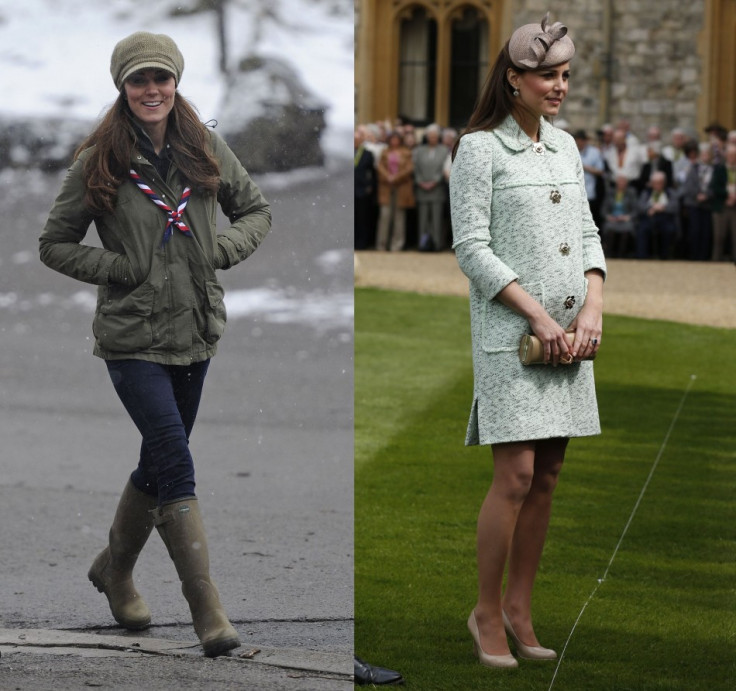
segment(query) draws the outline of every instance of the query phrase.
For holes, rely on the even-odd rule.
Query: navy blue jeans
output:
[[[138,467],[131,475],[131,483],[141,491],[158,498],[159,505],[195,495],[195,481],[193,460],[188,447],[188,441],[196,418],[209,360],[186,366],[169,366],[146,361],[130,359],[105,361],[116,392],[142,436],[142,442]]]

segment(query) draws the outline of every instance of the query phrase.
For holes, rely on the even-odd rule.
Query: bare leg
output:
[[[493,445],[494,469],[493,482],[480,510],[477,527],[478,600],[475,611],[482,649],[490,655],[502,655],[510,653],[502,619],[501,598],[504,572],[518,516],[532,484],[534,469],[535,443],[530,442]]]
[[[545,541],[551,513],[552,497],[564,459],[568,439],[537,440],[534,461],[534,474],[530,490],[519,512],[510,551],[507,585],[503,600],[503,606],[516,634],[521,641],[530,647],[539,645],[532,626],[531,611],[532,590]]]

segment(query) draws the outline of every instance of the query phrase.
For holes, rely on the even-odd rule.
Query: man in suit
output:
[[[675,183],[672,162],[662,155],[660,142],[654,141],[649,141],[646,146],[646,153],[647,159],[642,168],[638,183],[638,188],[640,192],[648,186],[653,173],[659,171],[664,172],[666,179],[666,188],[675,188]]]
[[[443,209],[447,194],[443,170],[448,151],[446,147],[440,143],[441,128],[434,123],[425,130],[426,143],[415,148],[413,153],[419,228],[419,249],[441,251],[445,246],[443,227]]]
[[[365,137],[363,131],[359,128],[354,131],[354,246],[356,250],[363,250],[374,245],[375,220],[374,216],[375,170],[373,154],[365,148],[364,143]]]
[[[602,220],[601,211],[605,193],[604,175],[606,171],[604,159],[597,147],[590,145],[586,130],[579,130],[573,135],[579,150],[583,167],[586,194],[593,218],[598,228],[602,228]]]
[[[677,231],[676,217],[678,212],[678,198],[673,188],[666,188],[666,176],[664,172],[658,171],[652,174],[649,183],[649,187],[642,191],[639,201],[640,218],[637,230],[637,258],[646,259],[655,254],[661,259],[666,259],[670,257],[670,253]]]

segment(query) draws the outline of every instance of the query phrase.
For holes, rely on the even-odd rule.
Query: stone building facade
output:
[[[485,73],[515,26],[539,21],[549,9],[553,21],[565,22],[578,50],[572,64],[571,92],[560,114],[573,128],[593,130],[605,123],[628,119],[634,132],[642,136],[649,125],[658,125],[665,134],[674,127],[683,127],[702,139],[704,126],[716,120],[728,129],[736,129],[736,0],[577,0],[573,3],[551,0],[356,0],[356,121],[363,122],[402,117],[421,125],[433,120],[443,125],[461,126],[472,108],[470,92],[477,93],[479,72]]]

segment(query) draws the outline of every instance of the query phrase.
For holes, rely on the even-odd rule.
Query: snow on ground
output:
[[[107,0],[103,3],[86,0],[25,0],[0,6],[0,114],[16,116],[47,115],[95,119],[115,100],[115,88],[109,72],[110,57],[116,41],[137,30],[169,34],[177,43],[186,59],[180,92],[195,103],[203,120],[217,118],[224,88],[219,74],[214,14],[177,17],[168,17],[168,10],[176,3],[162,0]],[[263,23],[261,39],[254,44],[255,23],[249,10],[234,6],[230,8],[227,25],[232,65],[251,51],[288,60],[297,70],[306,86],[330,106],[326,115],[328,127],[322,143],[329,152],[350,151],[349,137],[353,126],[353,21],[351,0],[342,0],[348,8],[337,16],[329,11],[329,4],[312,0],[274,0],[269,5],[278,11],[287,24]]]
[[[225,300],[229,322],[247,318],[275,324],[296,324],[322,332],[334,330],[343,331],[345,340],[349,340],[353,322],[353,294],[348,292],[314,291],[307,293],[273,287],[263,287],[251,289],[228,291]],[[62,310],[79,310],[90,314],[94,312],[97,299],[96,293],[91,290],[83,289],[68,295],[57,294],[46,292],[31,296],[22,295],[16,292],[0,293],[0,316],[4,313],[19,318],[39,308],[54,308]],[[15,330],[25,328],[21,319],[13,322]]]

